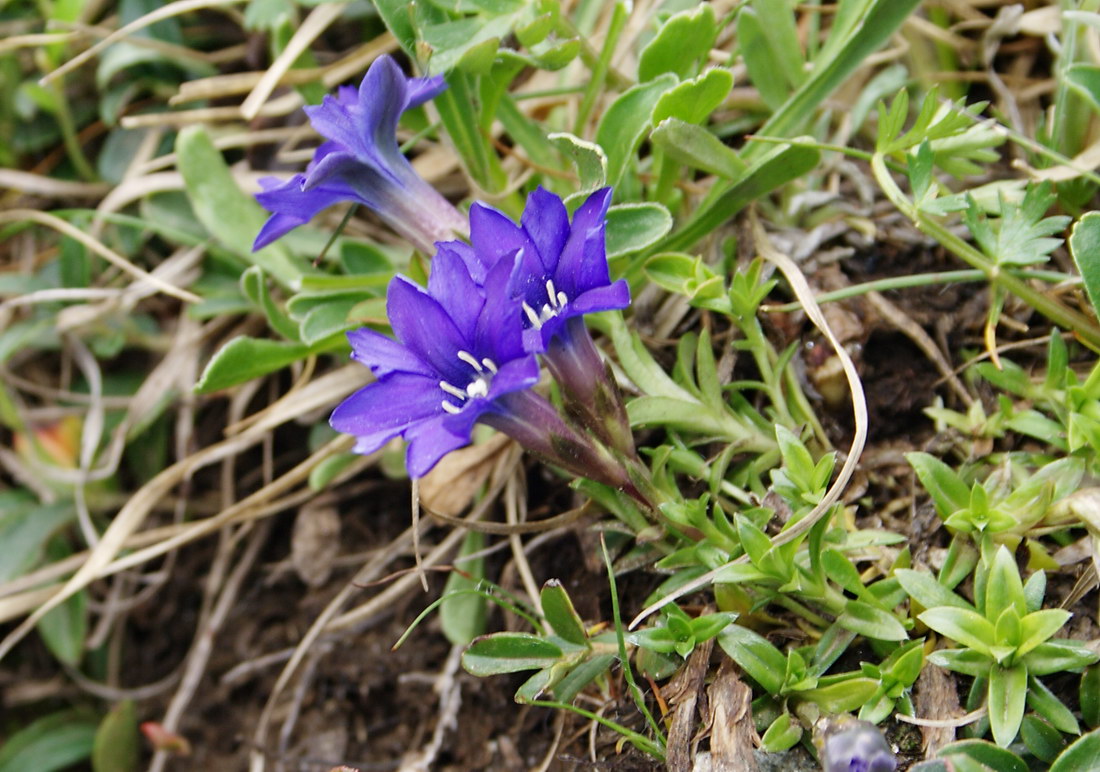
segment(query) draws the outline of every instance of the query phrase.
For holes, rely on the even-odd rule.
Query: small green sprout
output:
[[[936,651],[927,656],[931,663],[983,680],[993,737],[999,746],[1007,747],[1018,735],[1027,704],[1061,731],[1077,733],[1077,723],[1069,711],[1037,677],[1059,672],[1080,670],[1100,658],[1079,641],[1052,638],[1072,616],[1065,609],[1041,609],[1045,587],[1045,573],[1036,571],[1025,584],[1021,579],[1013,556],[1003,544],[980,564],[975,581],[976,604],[972,604],[924,573],[903,569],[896,571],[899,581],[913,600],[928,609],[916,617],[930,628],[962,646]]]

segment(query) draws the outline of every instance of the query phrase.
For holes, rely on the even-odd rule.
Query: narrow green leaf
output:
[[[993,624],[976,612],[968,609],[947,607],[930,608],[917,617],[929,627],[947,637],[977,651],[987,655],[991,654],[990,645],[995,639],[995,630]]]
[[[80,711],[62,711],[36,720],[10,735],[0,749],[0,772],[51,772],[69,767],[86,759],[91,755],[97,727],[95,717]]]
[[[1078,739],[1066,749],[1050,767],[1049,772],[1095,772],[1097,759],[1100,759],[1100,730],[1095,730]]]
[[[1079,695],[1082,717],[1087,725],[1094,728],[1100,726],[1100,666],[1094,666],[1088,668],[1082,675],[1079,688]]]
[[[778,649],[760,635],[744,627],[734,624],[725,628],[717,637],[719,645],[747,674],[759,683],[769,694],[778,695],[782,687],[787,665],[787,659]]]
[[[775,719],[760,738],[761,746],[764,750],[770,753],[776,753],[790,749],[801,739],[803,732],[801,725],[793,719],[788,712],[784,712]]]
[[[32,496],[20,490],[0,491],[0,544],[4,545],[0,552],[0,582],[5,582],[23,575],[40,561],[51,535],[75,518],[75,510],[71,502],[60,502],[56,504],[42,505]]]
[[[1023,718],[1020,728],[1020,737],[1029,752],[1043,762],[1048,763],[1052,762],[1066,746],[1066,742],[1059,731],[1048,723],[1034,716],[1028,715]]]
[[[970,500],[970,489],[951,468],[935,457],[923,452],[913,452],[905,454],[907,460],[914,469],[923,486],[928,492],[940,516],[945,518],[952,514],[969,506]]]
[[[1083,642],[1069,639],[1051,639],[1037,646],[1022,658],[1031,674],[1037,676],[1047,675],[1061,671],[1071,671],[1080,669],[1096,662],[1100,656],[1085,646]]]
[[[970,649],[939,649],[928,654],[928,661],[940,667],[975,677],[985,677],[988,673],[992,663],[990,657]]]
[[[737,16],[737,35],[748,74],[750,79],[768,108],[774,111],[782,106],[790,96],[792,89],[778,60],[778,52],[770,46],[764,27],[755,8],[745,6]]]
[[[995,620],[999,618],[1005,609],[1012,607],[1020,618],[1027,613],[1022,581],[1014,558],[1005,545],[1001,545],[996,551],[991,565],[985,587],[984,613],[988,619]]]
[[[1100,212],[1088,212],[1082,216],[1074,226],[1069,241],[1070,251],[1084,282],[1085,289],[1095,311],[1100,314]]]
[[[799,698],[811,701],[824,711],[830,713],[843,713],[857,710],[874,696],[879,687],[878,681],[871,678],[858,677],[840,681],[812,689],[800,690],[798,694]]]
[[[965,740],[950,744],[939,751],[938,758],[953,759],[959,757],[972,759],[984,765],[984,769],[990,769],[999,772],[1029,772],[1027,764],[1015,754],[1008,750],[983,740]]]
[[[673,234],[657,245],[656,251],[685,251],[690,249],[700,240],[719,226],[730,221],[743,207],[784,185],[809,173],[818,163],[821,154],[817,148],[802,144],[770,146],[752,155],[752,162],[744,173],[723,190],[717,190],[713,196],[708,197],[709,204],[701,207]],[[761,146],[767,143],[753,143],[749,146]]]
[[[1064,703],[1040,680],[1033,676],[1029,676],[1028,683],[1027,705],[1060,731],[1073,734],[1080,734],[1080,728],[1074,715]]]
[[[1018,648],[1018,654],[1021,656],[1031,651],[1040,644],[1051,638],[1071,617],[1072,613],[1063,609],[1046,609],[1033,612],[1024,616],[1021,620],[1021,642]]]
[[[299,267],[282,244],[276,242],[254,253],[251,246],[268,216],[255,200],[241,190],[219,151],[202,126],[188,126],[179,133],[176,142],[177,165],[183,177],[195,216],[221,243],[239,256],[260,267],[284,287],[296,289],[306,268],[305,264]]]
[[[201,394],[215,392],[279,370],[294,362],[305,358],[310,352],[310,348],[302,344],[238,336],[227,343],[212,357],[195,387],[195,392]]]
[[[608,183],[613,186],[617,185],[629,162],[636,152],[646,132],[650,127],[653,110],[661,95],[677,84],[677,78],[673,75],[666,73],[648,82],[637,85],[620,94],[605,111],[597,126],[596,141],[604,150],[608,159]]]
[[[550,641],[535,635],[520,633],[497,633],[476,639],[462,655],[462,664],[467,671],[476,676],[485,676],[536,669],[547,668],[559,662],[564,656],[562,649]]]
[[[732,180],[740,177],[747,167],[744,161],[730,148],[706,128],[688,123],[678,118],[665,118],[651,133],[650,140],[671,159],[696,169]]]
[[[130,772],[138,768],[139,758],[139,735],[135,708],[132,700],[124,700],[116,705],[103,720],[96,733],[92,753],[92,767],[95,772]]]
[[[439,614],[443,633],[452,644],[466,646],[485,631],[488,608],[487,599],[479,594],[461,591],[473,590],[484,576],[485,565],[483,557],[473,560],[463,560],[459,564],[463,572],[453,571],[449,574],[441,597],[445,598],[440,605]],[[473,554],[484,548],[484,533],[471,531],[466,534],[460,553],[461,557]]]
[[[851,631],[869,638],[886,641],[900,641],[908,639],[908,634],[904,627],[893,615],[886,611],[859,600],[848,600],[845,606],[845,611],[837,619],[837,624]]]
[[[1021,664],[1010,668],[995,665],[989,672],[988,701],[989,719],[994,739],[1000,747],[1008,747],[1016,737],[1025,711],[1027,691],[1027,667]]]
[[[589,646],[588,637],[582,622],[573,605],[568,595],[558,580],[549,580],[543,586],[540,597],[543,612],[552,629],[557,635],[571,643],[584,646]]]

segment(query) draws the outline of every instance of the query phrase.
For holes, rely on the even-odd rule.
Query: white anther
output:
[[[531,306],[524,302],[521,307],[536,330],[541,328],[543,320],[540,317]]]
[[[466,397],[466,392],[445,381],[440,381],[439,384],[440,388],[446,393],[464,400]]]
[[[460,413],[462,408],[444,400],[441,404],[443,409],[447,412],[451,414],[456,414]]]
[[[498,372],[498,368],[492,360],[488,358],[483,358],[482,363],[486,369],[490,371],[492,374],[496,374]]]
[[[546,284],[547,295],[549,300],[552,305],[555,299],[556,295],[555,287],[552,279],[547,279]]]
[[[568,301],[567,295],[563,292],[559,291],[556,296],[557,302],[557,306],[559,309],[564,308]]]
[[[473,367],[478,372],[482,372],[483,368],[476,358],[468,352],[460,349],[456,354],[457,358]]]

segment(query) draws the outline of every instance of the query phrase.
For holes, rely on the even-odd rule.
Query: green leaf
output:
[[[762,749],[770,753],[776,753],[790,749],[801,739],[803,732],[801,725],[792,719],[790,713],[783,711],[769,726],[760,739]]]
[[[650,81],[665,73],[674,73],[682,78],[687,76],[693,69],[697,61],[704,59],[712,48],[718,33],[718,28],[713,8],[708,4],[699,4],[694,8],[677,13],[668,20],[643,50],[639,60],[638,75],[640,83]]]
[[[1060,732],[1048,723],[1036,717],[1029,715],[1023,718],[1020,728],[1020,737],[1029,752],[1040,760],[1047,763],[1052,762],[1065,747],[1066,743]]]
[[[484,576],[485,566],[483,557],[472,560],[464,560],[459,563],[463,573],[452,571],[448,576],[443,593],[439,613],[442,630],[448,641],[455,645],[465,646],[485,632],[488,608],[486,597],[467,591],[475,589]],[[484,534],[471,530],[466,536],[460,551],[461,557],[473,554],[484,548]]]
[[[294,362],[305,358],[311,352],[310,348],[302,344],[238,336],[229,341],[213,355],[195,387],[196,393],[203,394],[218,391],[276,371]]]
[[[1100,730],[1095,730],[1078,739],[1067,748],[1050,767],[1049,772],[1093,772],[1096,768],[1096,762],[1100,755]]]
[[[744,627],[734,624],[725,628],[717,637],[719,645],[746,673],[760,684],[769,694],[778,695],[783,686],[783,681],[787,666],[787,658],[774,646],[760,635]]]
[[[866,591],[862,580],[858,571],[848,558],[836,550],[828,549],[823,551],[821,558],[825,571],[829,578],[844,589],[857,595],[862,595]]]
[[[1018,648],[1018,653],[1021,657],[1052,637],[1068,621],[1072,614],[1064,609],[1046,609],[1033,612],[1024,616],[1021,620],[1021,642]]]
[[[563,650],[552,642],[538,636],[524,633],[497,633],[475,639],[462,655],[462,666],[471,674],[477,676],[487,676],[549,667],[558,663],[564,656]]]
[[[831,713],[843,713],[857,710],[874,696],[879,687],[878,680],[870,678],[857,677],[833,683],[815,688],[798,691],[798,697],[812,702],[826,712]]]
[[[991,219],[982,214],[979,207],[970,199],[962,217],[978,244],[987,255],[1000,265],[1024,266],[1048,261],[1049,253],[1062,244],[1062,239],[1049,237],[1063,231],[1072,218],[1065,216],[1043,217],[1056,198],[1048,180],[1038,185],[1029,185],[1022,202],[1015,204],[999,199],[999,218]]]
[[[939,758],[948,759],[958,756],[968,757],[984,764],[986,768],[1002,772],[1028,772],[1028,766],[1015,754],[990,742],[981,740],[965,740],[950,744],[941,749],[937,755]]]
[[[737,36],[748,74],[750,79],[768,108],[774,111],[783,105],[791,95],[792,87],[778,60],[779,52],[772,48],[767,38],[767,33],[755,8],[745,6],[737,16]]]
[[[745,206],[782,186],[807,174],[818,164],[820,153],[818,148],[803,144],[769,146],[762,152],[753,154],[753,160],[746,171],[724,189],[720,189],[707,198],[708,204],[697,209],[685,223],[659,245],[659,251],[685,251],[690,249],[700,240],[721,225],[728,222]]]
[[[1074,226],[1069,241],[1070,251],[1082,277],[1087,294],[1094,310],[1100,313],[1100,212],[1088,212],[1083,215]]]
[[[571,669],[553,688],[554,697],[560,702],[569,703],[593,680],[607,671],[615,660],[616,656],[612,654],[601,654],[603,655],[592,656],[576,667]]]
[[[262,269],[255,265],[248,268],[242,273],[240,283],[243,294],[257,307],[264,313],[272,330],[288,340],[296,342],[300,342],[298,325],[291,320],[285,311],[276,304],[268,289]]]
[[[1040,644],[1022,658],[1032,675],[1039,676],[1065,671],[1077,670],[1095,663],[1100,656],[1085,646],[1083,642],[1066,639],[1053,639]]]
[[[284,287],[296,289],[305,270],[296,265],[288,251],[278,241],[256,252],[252,252],[252,245],[268,215],[255,200],[241,190],[221,155],[202,126],[188,126],[180,132],[176,141],[177,165],[184,178],[187,192],[196,217],[222,244],[242,258],[260,267]]]
[[[953,640],[985,655],[991,655],[990,642],[995,641],[995,630],[993,624],[976,612],[965,608],[945,607],[936,607],[928,610],[919,615],[919,619],[930,628]]]
[[[653,110],[661,95],[677,84],[677,77],[666,73],[648,82],[637,85],[620,94],[605,111],[597,126],[596,141],[604,150],[608,159],[608,184],[616,186],[638,148],[646,131],[650,128]]]
[[[699,170],[732,180],[740,177],[747,167],[744,161],[730,148],[707,129],[676,118],[666,118],[651,132],[650,141],[673,160]]]
[[[558,580],[549,580],[543,586],[540,597],[543,612],[546,619],[555,633],[562,638],[574,644],[589,647],[587,632],[568,595]]]
[[[923,452],[911,452],[904,455],[914,469],[924,488],[928,491],[937,510],[941,517],[945,518],[952,514],[969,506],[970,498],[970,489],[950,467],[935,457]]]
[[[984,615],[991,620],[997,620],[1006,608],[1013,608],[1019,617],[1023,617],[1027,612],[1023,586],[1014,557],[1005,546],[1001,545],[996,551],[990,567],[985,589]]]
[[[584,192],[591,191],[603,186],[607,180],[608,160],[603,148],[597,144],[583,140],[568,132],[550,133],[546,138],[572,161],[577,171],[580,182],[579,191]]]
[[[95,772],[129,772],[138,768],[139,758],[139,735],[135,708],[132,700],[123,700],[112,709],[101,723],[95,735],[92,753],[92,767]]]
[[[63,711],[40,718],[11,734],[0,749],[0,772],[51,772],[69,767],[88,758],[91,754],[97,727],[95,717],[81,711]]]
[[[50,611],[38,622],[37,629],[49,649],[58,660],[72,667],[78,667],[83,658],[87,627],[87,591],[81,591],[74,594],[60,605]],[[52,540],[47,547],[47,554],[51,562],[57,562],[69,556],[71,551],[63,538],[58,537]]]
[[[928,661],[940,667],[964,674],[976,677],[986,677],[992,662],[989,656],[970,649],[940,649],[928,654]]]
[[[908,634],[903,625],[890,613],[862,601],[849,599],[845,605],[845,611],[836,620],[839,625],[846,629],[869,638],[886,641],[900,641],[908,639]]]
[[[865,0],[861,2],[841,2],[826,44],[815,60],[814,69],[785,103],[778,109],[757,133],[763,136],[788,137],[796,133],[812,119],[815,109],[837,88],[846,82],[853,71],[864,64],[868,56],[887,42],[919,4],[921,0]],[[758,156],[764,148],[749,150]]]
[[[0,544],[4,545],[0,552],[0,583],[19,577],[35,566],[41,559],[51,535],[75,518],[75,510],[71,502],[60,502],[56,504],[42,505],[32,496],[21,490],[0,491]]]
[[[616,204],[609,208],[606,220],[606,250],[608,259],[636,252],[651,246],[667,234],[672,226],[672,218],[667,209],[659,203],[651,202]]]
[[[1028,675],[1026,666],[1019,664],[1009,668],[996,665],[989,672],[988,700],[989,720],[995,741],[1002,747],[1010,745],[1018,733],[1026,705]]]
[[[661,95],[653,109],[652,122],[657,123],[669,118],[675,118],[690,124],[703,124],[712,112],[720,106],[732,89],[734,80],[732,75],[727,69],[713,68],[696,78],[681,83]]]
[[[1094,666],[1088,668],[1082,675],[1079,690],[1079,695],[1082,717],[1088,726],[1093,727],[1100,726],[1100,667]]]
[[[1034,676],[1030,676],[1028,682],[1027,704],[1037,713],[1044,717],[1048,722],[1062,732],[1080,734],[1080,729],[1076,719],[1073,714],[1066,706],[1044,683]]]

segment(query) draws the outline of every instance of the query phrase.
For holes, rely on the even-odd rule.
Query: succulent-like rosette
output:
[[[375,211],[387,224],[427,254],[433,250],[434,242],[467,233],[466,219],[431,186],[418,175],[400,150],[396,133],[401,114],[441,93],[447,87],[441,75],[430,78],[407,78],[393,59],[382,55],[371,66],[359,87],[341,87],[335,95],[326,95],[321,105],[304,108],[313,126],[327,141],[318,147],[305,173],[284,181],[274,178],[261,179],[262,192],[255,197],[272,214],[255,239],[254,249],[261,248],[308,221],[325,208],[341,201],[358,202]]]

